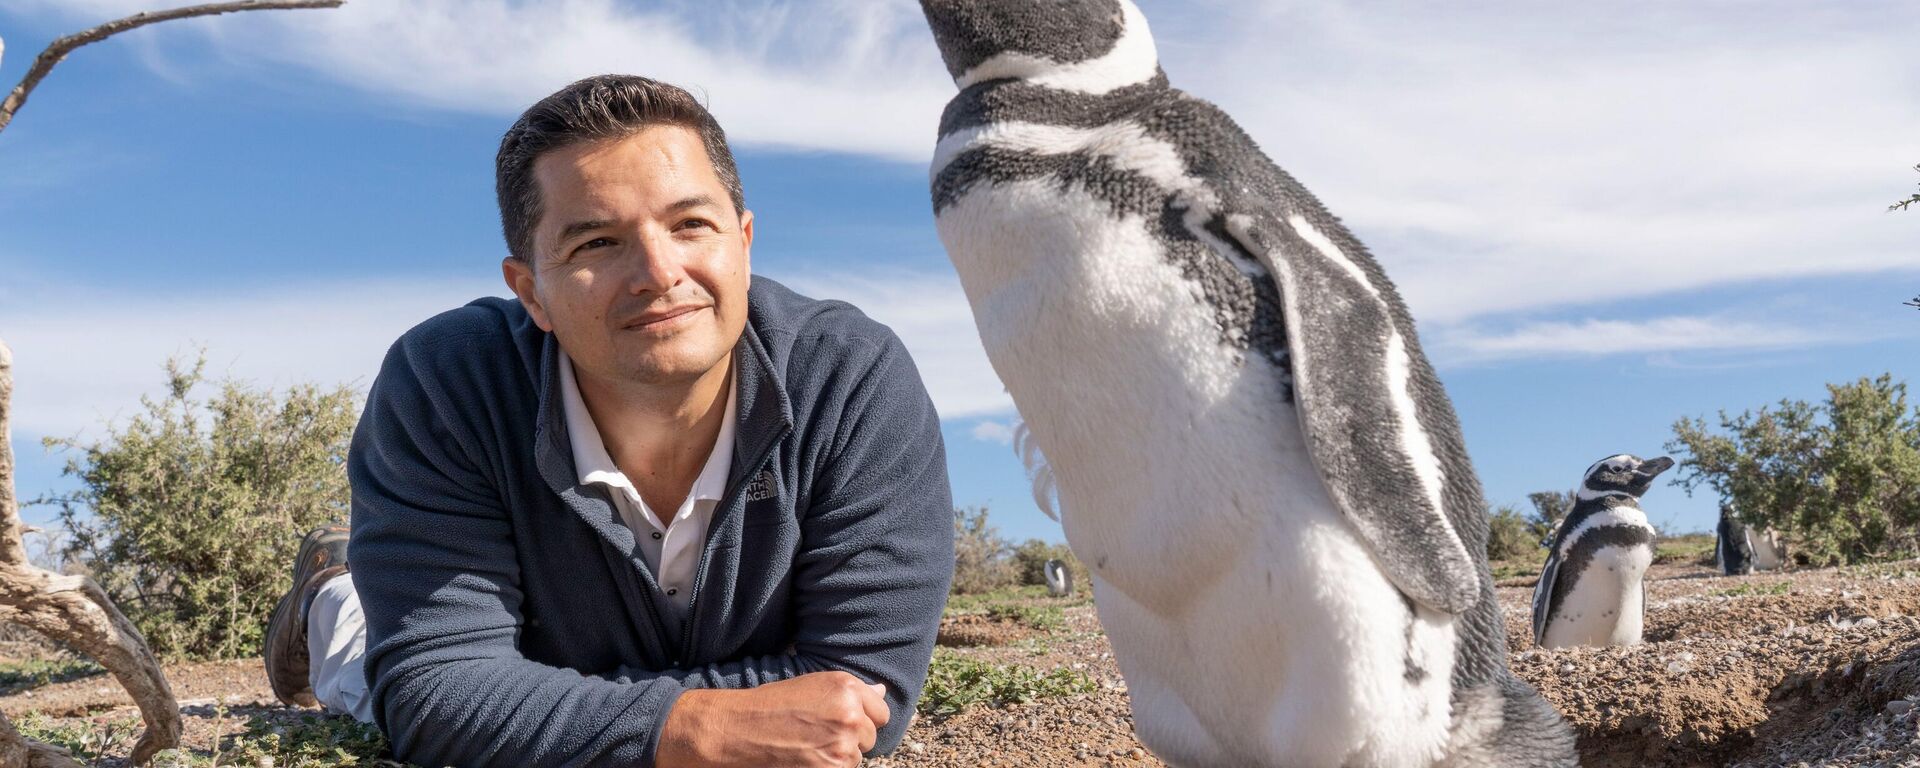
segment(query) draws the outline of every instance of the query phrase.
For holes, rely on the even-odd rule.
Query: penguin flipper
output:
[[[1234,213],[1226,216],[1225,230],[1277,279],[1287,333],[1295,407],[1313,460],[1331,496],[1398,589],[1417,603],[1453,614],[1463,613],[1480,599],[1479,566],[1445,512],[1440,461],[1416,416],[1409,338],[1397,325],[1387,296],[1354,261],[1304,219]]]
[[[1531,620],[1535,647],[1540,647],[1544,642],[1544,637],[1550,606],[1550,601],[1561,563],[1558,547],[1550,548],[1548,558],[1536,583],[1531,601],[1532,609]]]

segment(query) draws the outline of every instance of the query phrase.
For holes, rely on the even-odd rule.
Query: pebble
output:
[[[1913,702],[1903,699],[1896,699],[1886,703],[1886,709],[1887,713],[1896,716],[1904,714],[1911,710],[1913,706]]]

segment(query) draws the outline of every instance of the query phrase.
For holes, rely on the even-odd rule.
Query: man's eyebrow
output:
[[[562,229],[555,240],[562,244],[580,234],[594,230],[612,226],[616,223],[610,220],[598,219],[594,220],[576,221],[568,224]]]
[[[665,212],[672,213],[696,207],[711,206],[717,205],[716,201],[711,196],[704,194],[697,194],[680,200],[668,206]]]

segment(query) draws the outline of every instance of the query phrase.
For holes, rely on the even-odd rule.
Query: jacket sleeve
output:
[[[522,599],[515,547],[502,500],[485,468],[494,465],[476,434],[486,423],[484,414],[449,415],[478,407],[474,391],[452,391],[415,365],[431,343],[408,336],[390,349],[370,394],[347,460],[352,492],[352,533],[350,560],[369,632],[366,666],[376,721],[400,757],[417,764],[473,766],[650,765],[661,727],[683,687],[668,677],[618,683],[527,660],[518,649]]]
[[[833,444],[816,470],[807,510],[800,516],[801,540],[792,581],[796,616],[795,661],[805,672],[838,669],[886,687],[890,718],[869,755],[889,753],[900,743],[922,690],[953,573],[953,509],[938,415],[904,346],[889,332],[876,360],[851,388]]]
[[[625,667],[615,672],[618,680],[667,679],[685,688],[745,688],[808,673],[837,670],[886,686],[890,718],[868,756],[890,753],[903,738],[926,677],[953,570],[953,510],[938,416],[907,350],[890,334],[864,372],[854,375],[831,447],[815,471],[812,499],[799,499],[801,539],[794,563],[792,595],[796,624],[792,654],[731,660],[696,668],[649,672]]]

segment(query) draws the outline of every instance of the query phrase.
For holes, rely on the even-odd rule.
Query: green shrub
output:
[[[1701,419],[1683,418],[1674,425],[1675,437],[1666,446],[1679,459],[1675,481],[1690,493],[1703,486],[1712,490],[1750,526],[1777,528],[1792,542],[1795,559],[1814,565],[1897,559],[1920,554],[1920,413],[1907,406],[1905,384],[1886,376],[1829,386],[1826,403],[1783,400],[1776,406],[1734,416],[1720,412],[1718,431]]]
[[[315,525],[347,517],[349,492],[343,464],[360,407],[356,394],[344,387],[326,392],[310,384],[294,386],[283,397],[228,379],[210,401],[190,396],[203,379],[204,355],[188,370],[169,359],[164,398],[141,397],[142,408],[122,428],[109,425],[106,439],[85,444],[73,439],[47,439],[46,446],[80,453],[66,463],[65,474],[81,480],[79,491],[39,501],[58,505],[70,538],[66,554],[95,578],[139,628],[156,654],[173,658],[230,658],[258,655],[265,623],[278,597],[289,587],[290,566],[302,534]]]
[[[1487,557],[1491,560],[1534,560],[1544,550],[1527,517],[1512,505],[1502,505],[1489,512],[1489,535],[1487,541]]]
[[[1011,557],[1012,547],[988,521],[988,510],[984,506],[955,510],[955,553],[954,576],[951,591],[956,594],[976,594],[1014,585],[1019,578]]]
[[[1085,673],[1063,667],[1043,673],[1022,665],[996,665],[954,653],[942,648],[936,649],[918,708],[922,714],[941,716],[955,714],[977,704],[995,706],[1095,692],[1096,684]]]
[[[1046,585],[1045,564],[1048,560],[1062,560],[1071,576],[1075,592],[1088,589],[1085,569],[1066,544],[1051,544],[1039,539],[1029,539],[1012,550],[1012,556],[1019,583],[1023,585]]]

